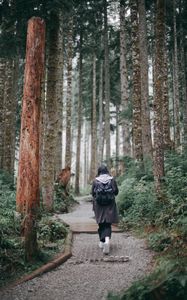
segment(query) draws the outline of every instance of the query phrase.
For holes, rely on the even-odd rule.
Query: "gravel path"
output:
[[[110,255],[103,255],[102,251],[98,246],[98,235],[93,233],[84,233],[74,234],[72,253],[72,257],[66,262],[59,267],[50,272],[43,275],[3,293],[0,291],[0,299],[5,300],[94,300],[105,300],[109,291],[117,292],[130,286],[132,282],[144,276],[150,269],[150,265],[153,255],[150,251],[146,249],[145,241],[134,237],[127,233],[118,233],[112,234]],[[58,216],[71,224],[82,222],[88,224],[89,220],[93,224],[93,214],[90,203],[81,200],[80,205],[76,207],[76,211],[69,214]]]

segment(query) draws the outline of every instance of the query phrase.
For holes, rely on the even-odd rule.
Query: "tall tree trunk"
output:
[[[141,117],[142,129],[142,140],[143,156],[145,163],[147,159],[148,158],[152,158],[152,144],[151,135],[150,114],[149,104],[148,83],[148,60],[147,39],[147,32],[146,17],[145,4],[145,0],[138,0],[139,23],[139,41],[140,57],[140,61],[141,83],[141,111],[142,119]]]
[[[98,143],[98,163],[101,164],[103,160],[103,145],[104,141],[103,136],[103,61],[101,61],[100,64],[100,73],[99,90],[99,120]]]
[[[180,0],[179,5],[180,26],[180,72],[181,92],[182,104],[183,110],[182,108],[183,116],[183,142],[182,149],[184,150],[182,151],[187,153],[187,72],[186,74],[187,66],[187,58],[186,60],[187,47],[186,38],[185,40],[183,25],[184,27],[183,21],[184,23],[182,16],[182,8],[183,2],[184,1]]]
[[[5,59],[1,58],[0,59],[0,169],[4,168],[3,167],[3,152],[4,134],[4,90],[5,84],[4,86],[5,79],[6,61]]]
[[[110,132],[110,83],[109,60],[109,55],[108,36],[108,31],[107,12],[107,0],[104,0],[104,4],[103,2],[104,8],[104,58],[104,64],[105,84],[104,94],[105,102],[105,129],[106,149],[106,160],[109,168],[110,170],[110,159],[111,151]]]
[[[155,187],[157,192],[158,197],[162,197],[162,178],[164,175],[164,161],[163,138],[162,114],[163,108],[163,80],[164,72],[163,74],[164,64],[164,42],[165,38],[164,31],[165,33],[164,23],[165,17],[164,19],[165,13],[165,0],[157,0],[157,5],[156,28],[156,39],[155,48],[156,46],[155,61],[154,84],[155,85],[154,89],[155,93],[154,98],[154,152],[153,158]]]
[[[73,19],[71,16],[69,21],[68,36],[67,55],[67,90],[66,109],[66,144],[65,161],[65,165],[71,167],[71,130],[72,114],[71,109],[72,111],[72,58],[73,38]]]
[[[40,114],[40,138],[39,136],[40,144],[40,151],[39,149],[40,157],[40,187],[42,187],[43,183],[43,176],[44,158],[44,145],[45,131],[46,117],[45,109],[46,97],[47,78],[47,67],[48,66],[44,65],[44,69],[42,81],[41,86],[41,95]]]
[[[87,176],[87,172],[88,158],[88,150],[89,152],[88,145],[88,137],[87,122],[85,118],[84,123],[84,187],[88,186],[87,185],[87,180],[88,180]]]
[[[91,159],[90,176],[90,182],[93,180],[96,175],[97,163],[97,134],[96,109],[96,55],[94,51],[93,56],[93,84],[92,89],[93,87],[92,104],[92,124],[91,129],[92,127],[91,138]]]
[[[174,71],[173,76],[174,74],[173,83],[173,88],[174,106],[174,139],[175,149],[179,149],[178,148],[180,145],[180,133],[179,114],[179,80],[178,75],[179,77],[178,64],[178,50],[177,41],[176,22],[176,9],[175,0],[173,0],[173,27],[174,33],[173,31],[174,37],[174,58],[173,65]]]
[[[45,115],[46,124],[45,122],[44,141],[43,157],[44,159],[43,163],[42,186],[42,191],[43,205],[47,211],[51,211],[53,208],[54,186],[55,174],[55,162],[57,138],[58,125],[57,104],[57,91],[56,86],[58,79],[58,32],[59,20],[57,14],[51,14],[51,20],[55,21],[55,25],[49,29],[48,50],[47,80],[47,87],[45,109]]]
[[[82,35],[80,32],[80,48],[79,67],[79,87],[78,106],[78,122],[77,126],[78,130],[77,137],[77,141],[76,158],[76,163],[75,182],[75,192],[78,196],[80,193],[80,157],[81,139],[81,133],[82,115]]]
[[[170,129],[170,123],[169,108],[169,104],[168,85],[168,80],[167,55],[166,43],[165,41],[164,48],[164,59],[163,78],[163,109],[162,113],[163,117],[163,137],[164,149],[169,149],[171,148]]]
[[[15,151],[15,137],[16,111],[16,104],[17,106],[16,97],[17,88],[16,84],[17,80],[18,65],[16,61],[16,58],[15,60],[11,59],[8,59],[6,65],[6,79],[4,92],[4,125],[3,132],[4,130],[3,152],[3,169],[11,175],[13,176],[14,174]]]
[[[57,137],[57,141],[56,162],[56,175],[59,173],[62,168],[62,149],[63,149],[62,145],[62,141],[63,121],[63,80],[64,76],[63,75],[64,69],[63,48],[63,17],[61,11],[59,14],[59,19],[58,40],[58,64],[57,71],[58,75],[57,78],[58,78],[56,86],[57,102],[58,125]]]
[[[183,135],[184,133],[183,142],[183,148],[186,153],[187,151],[187,60],[185,52],[186,54],[187,52],[187,44],[185,40],[184,58],[184,82],[183,80],[184,84],[184,93],[183,91],[184,97],[183,95],[184,99],[184,112],[183,115],[184,113],[183,121],[184,131]]]
[[[26,215],[24,221],[25,251],[26,260],[31,260],[36,255],[37,251],[36,221],[37,211],[39,204],[39,134],[40,112],[41,83],[43,74],[44,62],[45,32],[45,26],[44,21],[39,18],[31,18],[28,23],[27,43],[26,54],[25,77],[24,91],[22,111],[21,124],[20,150],[17,186],[17,192],[16,199],[18,211],[22,212],[26,211]]]
[[[116,166],[115,164],[116,171],[116,175],[118,175],[119,169],[119,106],[117,103],[116,108]]]
[[[138,13],[137,9],[138,9],[136,0],[132,0],[130,1],[131,13],[131,23],[132,51],[132,56],[133,74],[132,79],[133,85],[132,98],[133,104],[132,102],[133,108],[133,144],[134,156],[136,160],[141,161],[143,160],[142,139],[142,134],[141,113],[141,91],[140,70],[140,62],[139,43],[138,34],[137,36],[138,28],[138,18],[137,13]]]
[[[124,112],[128,110],[129,97],[128,88],[128,74],[126,58],[127,53],[126,44],[126,34],[125,30],[126,25],[125,18],[125,0],[121,0],[120,3],[120,71],[121,97],[121,101],[122,111]],[[122,126],[123,147],[123,155],[126,156],[130,156],[130,138],[129,125],[129,121],[124,117],[123,117],[121,122]]]

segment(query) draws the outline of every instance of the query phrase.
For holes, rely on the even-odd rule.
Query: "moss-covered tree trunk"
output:
[[[66,107],[66,142],[65,161],[65,166],[69,166],[71,169],[71,149],[72,139],[71,135],[72,127],[71,129],[72,117],[72,61],[73,41],[73,19],[74,18],[70,17],[68,25],[68,34],[67,39],[68,37],[67,52],[67,88]]]
[[[80,161],[81,143],[81,134],[82,116],[82,75],[83,77],[82,72],[82,35],[80,32],[79,58],[79,86],[78,105],[78,111],[77,130],[77,134],[76,153],[76,162],[75,181],[75,192],[78,196],[80,193]]]
[[[57,102],[57,90],[56,88],[58,80],[58,40],[59,18],[56,13],[51,13],[51,21],[54,22],[54,26],[50,27],[48,35],[47,62],[47,87],[45,105],[45,114],[44,121],[45,119],[44,127],[45,125],[44,131],[43,154],[43,159],[42,182],[42,192],[43,204],[46,210],[50,212],[53,208],[54,194],[54,188],[56,160],[56,153],[57,137],[58,125]]]
[[[16,84],[18,79],[17,77],[18,73],[18,65],[16,59],[11,59],[11,58],[7,60],[6,65],[6,78],[4,90],[4,125],[3,130],[4,134],[3,147],[3,163],[2,165],[4,170],[13,176],[14,174],[15,151],[15,134],[16,130],[15,126],[16,122],[16,114],[17,100],[16,96],[17,86]]]
[[[99,90],[99,122],[98,139],[98,162],[100,165],[103,160],[103,149],[104,145],[103,130],[103,62],[101,59],[100,65],[100,69]]]
[[[134,156],[136,160],[141,161],[143,160],[142,137],[142,128],[141,105],[141,92],[140,69],[140,62],[139,41],[139,37],[137,33],[138,31],[138,10],[137,1],[135,0],[131,0],[130,2],[131,14],[131,28],[132,50],[132,65],[133,69],[132,80],[133,87],[132,94],[133,119],[133,148]]]
[[[117,175],[119,171],[119,104],[116,104],[116,161],[115,165],[116,173]]]
[[[179,77],[178,58],[178,51],[177,38],[176,19],[176,5],[175,0],[173,0],[173,28],[174,42],[173,61],[173,91],[174,115],[174,142],[176,151],[179,148],[180,144],[180,133],[179,114]]]
[[[57,112],[58,116],[57,117],[58,120],[57,137],[56,160],[56,164],[55,173],[58,175],[62,168],[62,157],[63,147],[62,142],[63,122],[63,83],[64,75],[63,77],[64,68],[63,47],[63,16],[61,12],[59,12],[59,18],[58,39],[58,59],[57,57],[58,62],[57,73],[58,73],[57,78],[56,90],[57,100]]]
[[[109,60],[109,54],[108,35],[108,26],[107,15],[108,17],[107,10],[107,2],[108,1],[104,0],[103,6],[104,10],[104,78],[105,82],[104,89],[105,109],[105,130],[106,150],[106,159],[109,169],[110,167],[110,160],[111,150],[110,131],[110,79]]]
[[[163,108],[162,112],[163,118],[163,137],[164,149],[170,149],[171,147],[170,128],[170,124],[169,107],[169,103],[168,84],[168,77],[167,56],[166,41],[165,44],[164,55],[164,59],[163,78]]]
[[[4,86],[5,78],[6,60],[2,58],[0,60],[0,169],[4,168],[3,167],[3,150],[4,132]]]
[[[128,74],[126,58],[127,54],[126,37],[126,28],[125,11],[126,7],[125,2],[125,0],[121,0],[120,3],[120,75],[121,95],[121,102],[122,112],[127,112],[128,108],[129,99],[128,86]],[[121,123],[122,125],[122,129],[123,149],[123,155],[126,156],[130,156],[130,136],[129,125],[129,121],[126,117],[122,117]]]
[[[180,46],[179,44],[180,52],[180,65],[179,63],[180,69],[180,75],[181,89],[180,87],[182,102],[182,107],[183,127],[183,139],[182,148],[183,152],[187,152],[187,59],[186,55],[187,51],[187,43],[185,37],[184,23],[185,21],[183,17],[183,12],[182,8],[183,4],[183,0],[179,0],[179,6],[180,26]]]
[[[147,37],[147,28],[146,19],[145,0],[138,0],[139,25],[139,38],[140,60],[140,64],[141,86],[141,112],[142,134],[142,146],[144,162],[146,163],[147,158],[151,159],[152,157],[152,141],[151,136],[150,113],[149,105],[148,82],[148,60]]]
[[[89,135],[90,129],[89,129],[90,127],[88,122],[85,118],[84,123],[84,175],[83,180],[85,188],[86,187],[88,183],[89,179],[88,176],[89,158],[90,145],[89,140]]]
[[[90,181],[92,181],[96,175],[97,163],[97,122],[96,117],[97,119],[96,110],[96,55],[94,51],[93,56],[93,73],[92,71],[93,77],[93,82],[92,87],[93,91],[92,98],[92,105],[91,128],[91,158],[90,175]]]
[[[26,259],[31,260],[36,255],[37,251],[36,223],[37,211],[39,204],[39,135],[40,113],[41,84],[44,66],[45,29],[45,24],[42,19],[33,17],[29,20],[28,25],[27,39],[26,54],[25,75],[24,89],[22,109],[19,159],[19,163],[17,183],[17,191],[16,198],[17,210],[22,213],[25,212],[24,226],[25,250]]]
[[[163,134],[163,122],[162,118],[163,104],[163,78],[164,74],[163,70],[164,66],[164,43],[165,37],[164,32],[165,0],[157,0],[157,12],[155,28],[156,37],[155,46],[155,62],[154,71],[155,69],[154,76],[154,108],[154,151],[153,156],[154,174],[155,186],[157,193],[158,197],[162,197],[162,179],[164,175],[164,157]]]

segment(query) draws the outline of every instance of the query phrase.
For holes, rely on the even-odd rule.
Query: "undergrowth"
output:
[[[120,190],[117,201],[121,218],[121,226],[127,230],[129,229],[141,231],[146,236],[149,247],[157,253],[157,266],[154,273],[149,276],[142,281],[137,282],[128,290],[120,295],[109,295],[109,299],[148,300],[154,299],[175,300],[184,300],[187,293],[187,254],[186,250],[187,242],[187,156],[169,152],[171,153],[166,153],[165,162],[164,193],[165,197],[162,201],[158,200],[154,191],[154,184],[151,163],[147,163],[146,171],[140,166],[130,159],[126,163],[126,174],[117,179],[120,184]]]
[[[28,273],[47,262],[58,252],[63,250],[63,245],[69,229],[61,222],[53,220],[50,215],[45,214],[42,210],[37,226],[38,254],[35,260],[31,263],[26,262],[24,258],[25,256],[23,238],[21,235],[21,228],[22,218],[20,214],[16,212],[16,203],[15,199],[16,195],[16,190],[11,178],[6,174],[0,171],[0,286],[1,286],[13,280],[18,278],[25,273]]]
[[[73,205],[77,203],[73,196],[71,189],[67,191],[64,188],[61,184],[57,184],[56,182],[55,187],[55,192],[54,207],[54,211],[60,213],[68,213],[72,207]]]

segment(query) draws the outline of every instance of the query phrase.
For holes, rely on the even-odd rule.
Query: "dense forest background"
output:
[[[7,226],[13,218],[15,222],[10,230],[19,232],[15,219],[15,204],[25,222],[21,224],[25,229],[26,251],[28,260],[32,257],[37,247],[37,236],[34,223],[38,218],[38,209],[48,213],[54,211],[59,197],[66,203],[71,200],[71,194],[90,193],[90,183],[96,175],[99,164],[103,162],[107,164],[112,175],[116,177],[120,187],[120,192],[117,200],[121,218],[121,226],[128,229],[137,227],[146,229],[150,245],[155,250],[167,256],[161,270],[168,268],[159,281],[162,288],[168,279],[167,274],[171,274],[169,285],[178,287],[180,296],[186,285],[186,271],[184,267],[186,263],[187,205],[187,69],[187,2],[183,0],[100,0],[96,1],[50,0],[0,0],[0,173],[1,191],[0,213],[2,217],[0,235],[1,257],[1,266],[7,266],[7,249],[17,247],[8,238]],[[44,66],[41,80],[39,132],[39,164],[38,183],[40,193],[29,206],[30,198],[21,199],[20,181],[24,174],[25,169],[32,171],[20,157],[20,145],[23,141],[23,125],[26,117],[33,119],[32,110],[24,110],[22,104],[24,97],[24,72],[26,65],[26,43],[28,36],[28,20],[34,17],[39,18],[45,23],[45,51],[43,48]],[[63,192],[57,191],[56,183],[61,178]],[[70,180],[69,191],[63,184]],[[59,176],[63,168],[65,179]],[[162,299],[183,299],[175,297]],[[28,186],[30,192],[33,186]]]

